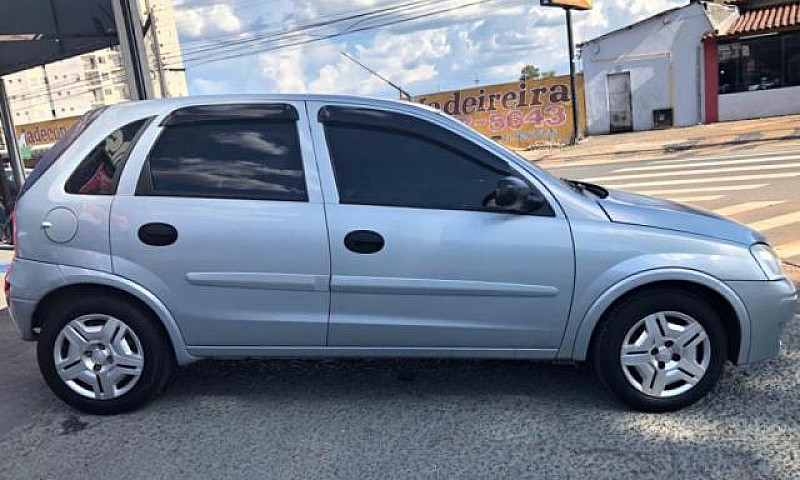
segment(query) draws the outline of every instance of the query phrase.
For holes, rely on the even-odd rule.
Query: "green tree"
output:
[[[523,67],[521,71],[520,81],[525,81],[546,78],[554,77],[556,74],[556,72],[552,70],[544,72],[541,71],[540,68],[532,64],[528,64]]]
[[[520,77],[520,81],[524,81],[541,78],[541,73],[539,68],[531,64],[527,64],[522,68]]]

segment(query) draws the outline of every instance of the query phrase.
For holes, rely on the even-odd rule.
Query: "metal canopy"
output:
[[[0,76],[118,44],[119,42],[111,0],[0,0]]]

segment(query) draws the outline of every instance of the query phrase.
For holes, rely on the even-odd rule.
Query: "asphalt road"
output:
[[[138,412],[114,417],[97,417],[80,414],[53,398],[42,381],[35,363],[33,344],[20,342],[5,310],[0,315],[0,479],[84,479],[88,478],[171,479],[363,479],[378,478],[485,479],[489,478],[594,479],[692,478],[715,479],[800,479],[800,322],[794,321],[784,337],[786,349],[778,360],[751,367],[732,367],[713,395],[690,409],[664,416],[633,413],[609,401],[588,368],[501,361],[271,361],[205,362],[182,368],[164,395]]]

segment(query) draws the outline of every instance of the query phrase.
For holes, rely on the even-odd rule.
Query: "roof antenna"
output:
[[[340,54],[346,58],[364,69],[372,75],[378,78],[389,85],[393,88],[397,90],[399,94],[399,98],[402,100],[412,101],[412,97],[405,89],[389,80],[378,73],[364,64],[343,51],[340,51]]]

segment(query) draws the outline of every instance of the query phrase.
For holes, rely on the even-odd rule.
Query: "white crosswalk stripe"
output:
[[[639,187],[672,186],[677,185],[684,185],[707,184],[713,182],[723,182],[727,183],[732,182],[768,180],[794,178],[800,177],[800,171],[796,172],[790,172],[767,174],[745,175],[740,175],[717,177],[712,179],[706,178],[701,178],[674,180],[667,180],[643,182],[628,183],[609,185],[603,185],[608,188],[617,189],[628,190]],[[625,178],[617,178],[617,180],[625,180]]]
[[[700,193],[725,192],[731,192],[751,190],[757,190],[769,186],[769,184],[746,184],[744,185],[722,186],[671,189],[649,190],[636,190],[636,193],[652,196],[681,195]]]
[[[712,195],[708,196],[697,196],[675,197],[664,197],[667,199],[675,202],[684,203],[692,203],[713,201],[721,199],[725,197],[724,195]]]
[[[750,157],[724,160],[702,161],[695,161],[691,159],[686,159],[671,161],[659,161],[651,165],[644,166],[630,167],[614,170],[614,172],[619,173],[645,171],[658,171],[680,169],[689,167],[693,168],[730,165],[735,165],[761,163],[768,163],[778,161],[800,160],[800,155],[795,154],[789,155],[754,158]]]
[[[718,214],[726,216],[732,216],[761,209],[786,203],[785,201],[756,201],[752,202],[748,202],[720,208],[713,210]]]
[[[800,162],[792,162],[790,163],[785,163],[761,165],[753,165],[741,167],[733,167],[702,170],[698,170],[692,169],[673,172],[666,174],[662,172],[653,173],[631,174],[589,178],[585,181],[592,182],[601,182],[619,180],[648,179],[646,178],[662,178],[665,176],[675,177],[684,176],[691,176],[707,174],[712,175],[724,173],[730,173],[750,171],[783,170],[795,169],[800,168]]]
[[[800,223],[800,211],[796,211],[790,213],[768,218],[749,224],[750,227],[760,232],[766,232],[777,228]]]
[[[793,257],[796,257],[800,255],[800,240],[787,243],[775,247],[776,252],[783,258],[785,259]]]

